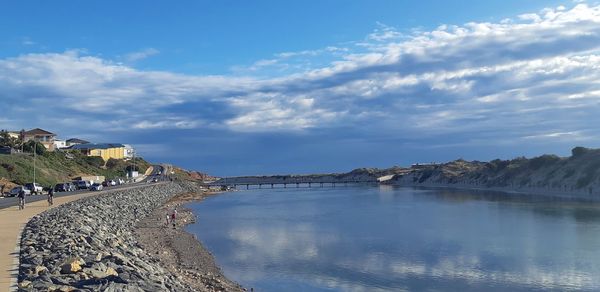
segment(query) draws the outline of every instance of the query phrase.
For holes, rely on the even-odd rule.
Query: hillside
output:
[[[571,157],[559,157],[555,155],[544,155],[529,159],[521,157],[510,160],[496,160],[485,162],[458,160],[443,164],[409,169],[407,172],[395,176],[389,183],[404,185],[428,185],[461,186],[540,193],[559,194],[588,195],[600,195],[600,149],[591,149],[580,147],[573,148]]]
[[[127,170],[131,167],[131,162],[127,161],[110,159],[104,166],[104,161],[99,157],[87,157],[77,153],[72,153],[68,155],[66,153],[55,151],[57,152],[46,152],[36,156],[36,181],[45,186],[49,186],[59,182],[69,181],[74,177],[86,175],[96,175],[105,176],[106,178],[125,177]],[[33,181],[34,158],[32,154],[16,154],[10,155],[0,154],[0,184],[7,184],[8,188],[12,183],[17,184],[22,184]],[[142,173],[151,165],[141,158],[136,158],[136,168]]]
[[[257,183],[262,182],[291,183],[295,181],[330,181],[334,182],[351,181],[376,181],[379,177],[390,176],[391,179],[382,183],[404,186],[450,187],[461,188],[490,189],[496,190],[527,193],[587,197],[596,196],[600,197],[600,149],[591,149],[580,147],[574,147],[570,157],[561,157],[554,155],[544,155],[528,159],[521,157],[510,160],[502,160],[498,159],[488,162],[457,160],[442,164],[426,165],[415,165],[411,167],[394,167],[386,169],[368,168],[359,168],[347,173],[335,174],[294,175],[272,176],[258,176],[227,178],[228,183]]]

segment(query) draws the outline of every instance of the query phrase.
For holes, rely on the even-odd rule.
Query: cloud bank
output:
[[[561,6],[519,16],[496,23],[474,22],[458,25],[443,25],[434,30],[407,35],[383,24],[371,34],[356,42],[308,51],[278,53],[268,60],[260,60],[249,66],[238,66],[230,76],[197,76],[161,71],[144,71],[110,60],[76,51],[58,53],[28,54],[0,60],[0,98],[8,109],[2,127],[7,128],[51,123],[58,132],[84,123],[108,131],[145,131],[150,129],[203,130],[254,133],[319,133],[343,128],[368,140],[392,136],[415,136],[435,138],[450,134],[461,135],[463,143],[505,143],[509,141],[548,141],[565,140],[588,141],[600,137],[597,129],[600,92],[600,7],[581,3],[569,8]],[[147,49],[126,57],[132,62],[159,53],[154,49]]]

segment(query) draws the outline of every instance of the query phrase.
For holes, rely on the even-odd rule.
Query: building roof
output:
[[[76,138],[72,138],[65,141],[68,143],[79,144],[89,144],[90,142],[88,141]]]
[[[50,132],[39,128],[37,128],[27,131],[24,132],[24,135],[29,136],[34,136],[39,135],[48,136],[48,135],[52,136],[56,136],[56,134]]]
[[[84,144],[79,144],[73,145],[68,148],[78,150],[99,149],[103,149],[116,148],[124,147],[124,145],[119,143],[88,143]]]

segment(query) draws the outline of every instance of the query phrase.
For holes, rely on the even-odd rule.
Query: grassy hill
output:
[[[396,170],[396,175],[390,183],[402,185],[431,185],[485,188],[520,191],[525,192],[586,195],[595,197],[600,194],[600,149],[590,149],[576,146],[572,151],[572,155],[568,157],[561,157],[548,154],[532,158],[521,157],[509,160],[502,160],[498,159],[487,162],[458,160],[440,164],[414,167]]]
[[[61,182],[69,181],[74,177],[86,175],[97,175],[104,176],[108,179],[119,177],[124,178],[128,169],[132,166],[130,161],[110,159],[106,164],[100,157],[89,157],[76,153],[67,154],[63,152],[55,152],[46,152],[36,156],[35,160],[36,170],[36,181],[45,186],[49,186]],[[28,183],[33,181],[34,166],[34,158],[33,154],[18,154],[8,155],[0,154],[0,184],[11,184],[9,182],[20,184]],[[141,174],[151,165],[141,158],[136,158],[136,167]]]

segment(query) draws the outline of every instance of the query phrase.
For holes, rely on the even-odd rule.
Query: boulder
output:
[[[63,274],[73,274],[78,272],[82,270],[81,263],[79,259],[72,259],[74,260],[69,260],[69,261],[61,265],[61,271],[59,271]]]

